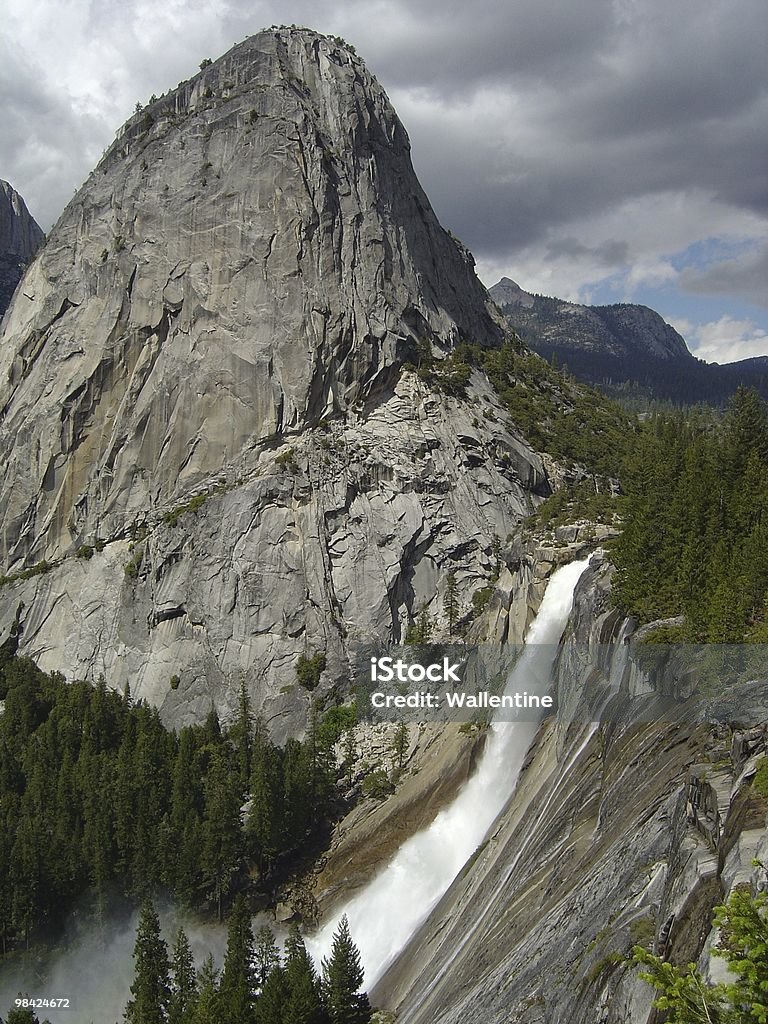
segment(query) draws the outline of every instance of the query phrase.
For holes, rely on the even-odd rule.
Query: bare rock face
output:
[[[581,579],[556,674],[558,714],[543,722],[509,803],[468,865],[374,989],[374,1001],[395,1011],[401,1024],[484,1024],[573,1022],[577,1024],[650,1024],[657,1019],[652,1008],[654,993],[631,960],[634,945],[646,945],[676,964],[694,962],[716,979],[723,966],[714,955],[713,909],[739,884],[762,889],[768,840],[766,802],[751,784],[767,743],[765,682],[748,683],[686,715],[681,704],[656,712],[655,698],[672,686],[670,663],[653,679],[644,677],[642,647],[624,644],[634,625],[621,617],[608,598],[613,568],[598,554]],[[632,694],[648,702],[640,715]]]
[[[104,526],[110,535],[141,511],[171,501],[264,440],[279,438],[336,413],[363,412],[366,400],[395,382],[397,364],[413,355],[419,338],[446,348],[461,338],[497,345],[502,337],[466,255],[439,226],[410,166],[408,139],[380,87],[350,51],[311,32],[265,32],[239,45],[191,81],[134,116],[62,216],[10,313],[0,356],[0,405],[4,410],[0,446],[4,456],[3,545],[9,564],[22,557],[58,556],[80,538]]]
[[[10,303],[14,292],[27,266],[44,240],[44,234],[30,214],[23,199],[8,182],[0,179],[0,321]]]
[[[547,349],[547,356],[553,351],[567,350],[591,352],[606,357],[641,358],[664,361],[693,360],[684,340],[658,313],[646,306],[628,303],[598,306],[589,306],[529,293],[508,278],[503,278],[490,289],[489,294],[502,309],[514,327],[523,333],[537,351]]]
[[[328,666],[323,685],[343,674],[350,640],[374,637],[399,639],[409,619],[425,601],[439,615],[446,573],[456,570],[465,606],[491,573],[493,536],[506,537],[548,487],[542,461],[509,425],[484,377],[475,372],[463,399],[432,391],[404,366],[430,349],[439,358],[461,340],[496,347],[505,337],[497,314],[474,274],[472,258],[438,223],[411,167],[408,138],[380,86],[347,46],[309,31],[280,29],[255,35],[132,118],[59,220],[8,312],[0,348],[0,548],[9,579],[0,591],[0,622],[6,632],[22,604],[23,652],[69,675],[106,679],[162,706],[169,722],[197,719],[215,703],[225,714],[244,677],[278,737],[295,730],[304,706],[295,689],[297,656],[325,651]]]

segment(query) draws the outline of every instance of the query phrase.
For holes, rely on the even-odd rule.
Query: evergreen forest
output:
[[[733,644],[745,642],[768,642],[768,409],[755,390],[739,389],[721,421],[699,411],[653,417],[644,423],[625,457],[621,480],[623,495],[619,502],[621,533],[610,555],[618,570],[613,590],[618,607],[645,622],[661,619],[683,619],[656,632],[658,640]]]
[[[305,741],[290,739],[282,749],[271,744],[259,722],[253,719],[243,690],[239,717],[223,732],[214,712],[202,726],[185,727],[176,734],[162,726],[157,710],[108,689],[103,680],[95,687],[83,682],[66,683],[61,675],[42,673],[31,660],[15,656],[13,639],[0,653],[0,698],[5,704],[0,720],[0,947],[3,957],[39,943],[55,943],[73,909],[90,914],[97,925],[113,912],[129,908],[152,896],[169,897],[179,905],[222,919],[240,891],[269,891],[277,876],[324,836],[331,815],[335,760],[331,751],[339,733],[335,715],[313,714]]]

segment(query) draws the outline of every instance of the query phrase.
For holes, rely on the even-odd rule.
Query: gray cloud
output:
[[[713,234],[758,238],[768,233],[764,171],[768,156],[760,127],[768,113],[768,87],[763,69],[767,21],[761,0],[656,0],[555,0],[461,3],[456,0],[360,0],[353,5],[331,0],[278,4],[272,0],[177,0],[161,6],[146,0],[72,0],[80,18],[64,16],[55,0],[30,0],[41,18],[48,11],[62,37],[41,39],[22,0],[9,0],[13,15],[5,24],[9,60],[1,60],[0,93],[7,119],[0,144],[0,172],[24,194],[33,213],[48,226],[138,100],[163,91],[194,72],[202,56],[215,57],[244,36],[274,22],[290,21],[345,36],[353,43],[392,97],[412,139],[414,164],[439,216],[486,263],[518,273],[521,259],[562,268],[570,252],[575,276],[663,258]],[[622,212],[633,203],[643,211],[633,223]],[[51,57],[61,73],[53,80],[48,67]],[[67,64],[56,48],[75,54]]]
[[[716,262],[700,271],[689,268],[683,271],[679,280],[680,287],[685,291],[696,294],[737,296],[755,305],[768,308],[768,246],[756,251],[751,251],[740,257]]]

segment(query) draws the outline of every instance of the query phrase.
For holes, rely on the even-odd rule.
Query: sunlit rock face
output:
[[[456,571],[464,610],[492,572],[494,535],[504,540],[548,486],[542,462],[509,424],[482,375],[475,373],[463,399],[436,392],[405,367],[429,350],[444,356],[460,341],[498,347],[505,335],[465,249],[440,227],[411,167],[408,138],[380,86],[348,46],[305,30],[268,30],[241,43],[187,82],[134,115],[64,213],[16,293],[0,344],[0,544],[6,573],[16,574],[46,559],[52,570],[0,589],[0,619],[6,632],[24,601],[22,648],[44,666],[124,686],[162,706],[170,722],[198,719],[214,703],[226,714],[243,679],[279,737],[296,728],[305,704],[293,690],[298,654],[326,651],[328,668],[321,687],[343,674],[351,638],[401,638],[406,622],[426,602],[439,617],[447,572]]]
[[[44,234],[29,212],[23,199],[8,182],[0,179],[0,321],[2,318],[25,269],[44,239]]]
[[[713,910],[738,886],[761,890],[768,847],[764,800],[752,785],[756,769],[768,746],[768,701],[765,680],[747,682],[687,703],[659,699],[691,684],[685,656],[664,651],[648,672],[648,645],[635,641],[633,620],[623,619],[609,597],[613,567],[599,554],[581,578],[552,683],[558,711],[542,723],[509,802],[464,870],[374,989],[373,1001],[396,1011],[398,1024],[549,1024],[564,1021],[580,1024],[652,1024],[654,992],[631,961],[634,945],[645,945],[680,966],[696,961],[713,978],[722,977],[722,963],[714,954]]]

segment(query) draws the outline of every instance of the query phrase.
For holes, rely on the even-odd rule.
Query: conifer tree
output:
[[[197,982],[193,954],[187,937],[183,929],[179,927],[172,955],[170,995],[168,1010],[168,1024],[186,1024],[195,1006],[197,998]]]
[[[496,582],[499,578],[504,564],[502,556],[502,545],[500,536],[494,533],[491,543],[491,552],[494,559],[494,567],[492,575],[492,582]]]
[[[222,1014],[217,984],[218,974],[214,965],[213,956],[208,955],[197,975],[197,987],[198,993],[196,1002],[190,1018],[190,1024],[232,1024]]]
[[[287,1015],[287,990],[284,972],[283,968],[278,964],[272,970],[267,978],[257,1001],[256,1010],[256,1024],[285,1024],[289,1021],[293,1024],[293,1018]]]
[[[31,1008],[15,1007],[10,1010],[6,1019],[6,1024],[40,1024],[39,1019]],[[48,1022],[43,1023],[48,1024]]]
[[[429,643],[432,631],[432,621],[429,614],[428,604],[425,602],[421,607],[415,621],[411,622],[406,632],[405,641],[406,644],[424,644]]]
[[[765,955],[768,944],[768,897],[764,893],[754,897],[746,890],[739,888],[734,890],[726,904],[716,908],[714,924],[720,929],[719,947],[713,954],[726,960],[730,971],[729,981],[712,984],[700,974],[694,963],[679,968],[640,946],[634,947],[634,961],[645,969],[640,976],[654,986],[660,993],[653,1006],[666,1012],[665,1020],[675,1024],[764,1024],[768,1018],[768,960]]]
[[[400,721],[396,728],[392,744],[392,749],[396,756],[396,763],[395,772],[398,782],[403,769],[405,757],[408,747],[409,736],[406,722]]]
[[[254,1020],[254,1010],[257,981],[254,963],[254,942],[250,915],[244,895],[240,894],[235,899],[229,923],[227,947],[219,989],[221,1011],[227,1019],[240,1024],[247,1024]]]
[[[253,770],[251,778],[251,802],[246,826],[253,853],[263,871],[268,871],[275,856],[282,849],[284,828],[283,800],[284,784],[280,751],[266,739],[257,743],[253,752]]]
[[[241,834],[239,780],[222,745],[212,748],[210,761],[204,784],[204,796],[205,808],[202,832],[202,848],[201,865],[207,888],[217,907],[219,921],[223,916],[223,908],[241,851]]]
[[[328,1019],[322,1003],[319,979],[300,932],[298,925],[293,922],[285,947],[286,959],[284,974],[286,990],[284,1020],[297,1024],[326,1024]]]
[[[282,762],[283,773],[284,841],[288,849],[300,843],[305,837],[311,825],[310,795],[311,783],[309,775],[309,763],[302,743],[290,737],[284,746]]]
[[[264,925],[257,930],[255,941],[254,961],[256,986],[259,991],[263,990],[271,973],[280,966],[280,956],[273,932],[268,926]]]
[[[39,819],[26,809],[26,801],[22,801],[20,815],[16,826],[16,834],[11,853],[11,863],[10,878],[12,899],[11,906],[11,919],[28,949],[32,932],[39,918],[39,900],[43,885],[42,850],[43,846],[38,825]]]
[[[168,857],[168,883],[182,903],[188,906],[194,905],[200,881],[200,864],[202,852],[202,824],[203,796],[199,776],[198,755],[194,730],[188,727],[181,729],[173,772],[170,819],[171,832],[175,840]]]
[[[237,719],[228,731],[228,739],[234,744],[241,785],[244,792],[248,786],[252,768],[252,753],[254,742],[254,718],[251,708],[251,702],[245,680],[243,677],[240,688]]]
[[[166,1024],[170,991],[168,955],[166,945],[161,937],[159,919],[151,903],[147,900],[141,908],[134,951],[135,975],[131,990],[132,997],[128,1002],[124,1017],[126,1024]]]
[[[311,704],[306,740],[302,745],[301,752],[303,763],[302,771],[306,780],[306,806],[308,817],[307,825],[312,828],[321,820],[327,806],[334,779],[335,761],[332,748],[328,743],[324,743],[320,734],[320,726],[317,702]]]
[[[448,573],[443,601],[443,608],[448,620],[449,636],[454,637],[459,614],[458,585],[455,570]]]
[[[365,1024],[371,1019],[371,1009],[366,993],[358,991],[363,981],[364,973],[359,951],[352,940],[346,915],[343,915],[333,939],[331,954],[329,958],[323,960],[322,969],[323,977],[322,984],[323,998],[330,1024]]]

